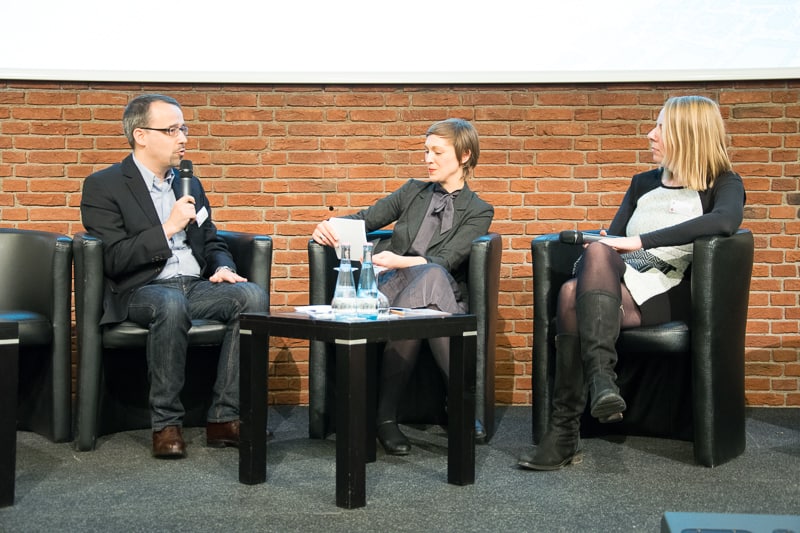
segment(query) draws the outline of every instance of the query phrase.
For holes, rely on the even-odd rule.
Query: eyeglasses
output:
[[[157,131],[164,133],[172,137],[176,137],[179,131],[183,133],[184,136],[188,136],[188,126],[183,125],[181,126],[172,126],[168,128],[158,128],[144,127],[140,127],[140,129],[148,130]]]

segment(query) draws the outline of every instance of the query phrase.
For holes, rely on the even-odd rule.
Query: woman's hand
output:
[[[325,220],[325,221],[320,222],[312,233],[312,239],[316,242],[322,245],[334,247],[338,246],[338,235],[334,229],[333,225],[329,221]]]
[[[401,256],[389,251],[383,251],[373,256],[373,265],[389,269],[393,269],[406,268],[412,266],[428,263],[425,258],[417,256]]]
[[[598,242],[611,247],[619,252],[629,252],[641,249],[642,245],[641,238],[638,236],[633,236],[629,237],[612,237],[607,239],[603,239]]]

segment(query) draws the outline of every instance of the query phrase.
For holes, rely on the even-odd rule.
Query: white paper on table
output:
[[[331,316],[333,316],[333,312],[330,305],[310,305],[308,306],[299,306],[295,307],[295,311],[301,313],[306,314],[310,316],[315,316],[321,318]]]
[[[433,309],[425,308],[413,308],[391,307],[389,309],[390,314],[401,316],[450,316],[451,313]]]
[[[351,260],[361,262],[363,253],[363,247],[367,240],[364,220],[338,218],[334,217],[329,220],[338,235],[340,244],[345,243],[350,244],[351,256]],[[341,247],[336,247],[337,258],[341,259]]]

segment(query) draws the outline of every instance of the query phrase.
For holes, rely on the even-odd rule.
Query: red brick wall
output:
[[[571,228],[591,228],[609,222],[632,174],[652,166],[645,136],[667,96],[702,93],[720,102],[730,135],[730,151],[737,171],[743,176],[748,196],[744,225],[754,231],[756,246],[747,337],[747,399],[751,405],[800,406],[800,318],[798,269],[800,117],[800,84],[797,80],[666,84],[386,86],[158,85],[0,81],[0,225],[72,233],[82,230],[78,208],[83,177],[122,158],[129,152],[120,124],[123,107],[132,96],[145,92],[165,92],[181,101],[190,131],[189,154],[215,208],[214,216],[220,228],[266,233],[274,238],[272,302],[274,310],[307,303],[306,242],[315,223],[329,216],[354,212],[395,189],[407,178],[424,175],[422,147],[424,131],[431,122],[454,115],[473,121],[481,136],[481,158],[472,187],[497,208],[492,230],[504,235],[496,372],[497,402],[503,404],[529,404],[532,333],[530,240],[539,234]],[[279,339],[271,348],[271,401],[285,404],[307,403],[307,343]]]

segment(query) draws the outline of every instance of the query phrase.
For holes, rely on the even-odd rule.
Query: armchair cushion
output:
[[[45,316],[35,312],[21,311],[0,311],[0,321],[9,321],[18,323],[19,333],[19,340],[20,344],[28,346],[47,346],[51,344],[53,339],[53,329],[51,321]]]

